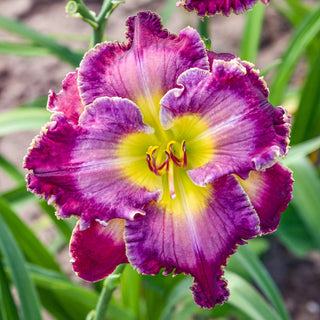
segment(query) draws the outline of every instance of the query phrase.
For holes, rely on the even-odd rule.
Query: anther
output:
[[[161,165],[157,165],[155,155],[156,150],[159,149],[159,146],[150,146],[146,154],[146,160],[148,164],[149,169],[154,173],[159,176],[160,176],[167,172],[168,174],[168,180],[170,196],[173,200],[176,197],[174,181],[174,165],[178,167],[186,168],[187,166],[186,143],[184,139],[181,143],[180,148],[179,157],[176,156],[172,148],[173,144],[178,142],[171,140],[167,145],[164,151],[166,158]]]
[[[186,146],[186,142],[184,139],[181,144],[181,150],[183,154],[183,168],[187,168],[187,161]]]

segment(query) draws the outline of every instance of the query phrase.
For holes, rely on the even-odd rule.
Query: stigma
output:
[[[159,151],[159,146],[149,146],[149,147],[146,153],[146,160],[150,171],[159,176],[163,176],[164,174],[168,174],[168,180],[170,195],[171,199],[175,199],[176,195],[174,183],[174,167],[187,168],[186,143],[184,139],[180,144],[172,139],[167,145],[163,152]]]

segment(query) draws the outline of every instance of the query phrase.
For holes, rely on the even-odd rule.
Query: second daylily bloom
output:
[[[238,14],[243,12],[252,8],[252,6],[258,2],[259,0],[180,0],[177,2],[177,6],[183,6],[186,10],[191,11],[196,11],[199,16],[211,16],[217,13],[221,13],[227,16],[231,13],[235,13]],[[266,5],[269,3],[269,0],[260,0],[260,1]]]
[[[101,43],[87,53],[78,70],[66,76],[61,93],[50,92],[48,108],[53,114],[52,119],[35,139],[25,160],[25,167],[32,171],[27,175],[28,188],[57,206],[57,217],[67,218],[73,215],[79,217],[70,245],[73,267],[79,276],[89,281],[97,281],[107,276],[121,263],[129,263],[142,274],[156,274],[164,268],[164,274],[183,272],[194,277],[193,291],[195,300],[201,307],[211,308],[227,299],[226,281],[222,277],[227,259],[243,241],[277,229],[281,213],[286,207],[291,198],[292,181],[291,172],[277,161],[277,157],[286,155],[290,126],[288,117],[284,109],[272,106],[267,100],[268,90],[252,65],[228,54],[217,54],[207,51],[198,33],[191,28],[183,29],[177,37],[163,29],[158,16],[147,12],[142,12],[128,20],[127,43]]]

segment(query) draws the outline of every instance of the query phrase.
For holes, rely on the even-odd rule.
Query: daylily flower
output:
[[[232,12],[236,14],[242,13],[246,10],[253,8],[251,7],[259,1],[257,0],[180,0],[177,2],[177,6],[183,6],[186,10],[191,11],[196,11],[199,16],[211,16],[217,13],[221,13],[227,16]],[[259,0],[266,5],[269,3],[269,0]]]
[[[28,189],[46,198],[50,204],[55,204],[58,218],[79,217],[70,244],[73,268],[80,277],[89,281],[97,281],[107,276],[121,263],[129,263],[142,274],[156,274],[164,268],[164,274],[183,272],[194,277],[193,293],[195,301],[202,307],[210,308],[227,299],[226,281],[222,278],[224,265],[237,246],[258,235],[274,231],[278,225],[280,217],[291,198],[292,180],[290,171],[276,160],[287,153],[290,127],[288,115],[282,107],[273,107],[267,100],[268,92],[264,82],[252,65],[229,54],[217,54],[207,50],[196,30],[187,27],[176,36],[163,29],[158,16],[148,12],[142,12],[128,19],[127,43],[108,42],[99,44],[87,53],[76,71],[67,75],[60,93],[49,93],[48,108],[53,114],[51,120],[34,140],[25,161],[25,167],[32,171],[27,175]]]

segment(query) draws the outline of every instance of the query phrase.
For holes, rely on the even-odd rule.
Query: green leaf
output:
[[[80,62],[82,57],[68,48],[58,43],[53,39],[38,32],[28,27],[24,24],[18,21],[16,21],[0,15],[0,27],[6,30],[23,38],[27,39],[40,46],[47,49],[63,61],[67,62],[76,68]]]
[[[48,270],[38,266],[30,264],[27,264],[27,269],[37,288],[43,306],[58,320],[73,320],[84,319],[87,313],[95,306],[98,296],[95,292],[87,288],[82,288],[78,285],[72,282],[64,275],[56,271]]]
[[[271,2],[272,6],[276,8],[279,12],[287,20],[294,26],[298,25],[301,21],[305,15],[311,11],[309,6],[306,5],[299,0],[285,0],[287,4],[288,5],[284,5],[280,2],[273,1]]]
[[[83,305],[87,306],[90,309],[94,308],[97,302],[98,298],[98,294],[90,289],[86,288],[83,288],[76,284],[72,282],[66,276],[59,272],[53,270],[49,270],[39,266],[31,264],[27,264],[27,269],[29,272],[31,277],[36,285],[41,288],[45,289],[49,289],[54,292],[63,294],[64,298],[68,298],[72,297]]]
[[[238,275],[229,271],[225,271],[225,276],[228,281],[228,285],[230,293],[229,303],[233,305],[247,315],[250,319],[255,320],[280,320],[282,319],[256,290],[246,281]]]
[[[66,243],[68,243],[71,237],[72,231],[74,227],[75,223],[71,217],[68,222],[68,220],[57,219],[55,215],[55,209],[53,206],[49,206],[45,200],[40,200],[31,193],[32,192],[27,191],[26,186],[24,181],[23,185],[18,186],[18,187],[0,194],[0,198],[8,202],[11,206],[15,206],[17,207],[21,204],[31,201],[36,202],[44,212],[48,215],[52,222],[56,227],[59,232],[63,235],[64,241]]]
[[[320,96],[319,92],[320,84],[320,51],[317,57],[311,66],[310,71],[304,86],[301,97],[298,109],[294,117],[294,119],[291,136],[291,143],[296,144],[305,140],[316,137],[320,132]]]
[[[38,239],[30,229],[21,220],[17,215],[10,207],[10,206],[4,199],[0,198],[0,215],[7,224],[20,247],[23,252],[28,259],[30,261],[44,267],[55,270],[59,270],[60,269],[58,265],[53,257],[42,243]]]
[[[16,182],[21,184],[21,183],[25,184],[24,176],[20,170],[18,170],[18,168],[8,160],[0,154],[0,166],[9,176],[13,178]]]
[[[4,192],[0,194],[0,198],[1,198],[8,202],[11,206],[17,206],[21,204],[19,203],[25,203],[31,200],[34,200],[35,198],[33,194],[27,191],[26,187],[24,182],[24,184],[19,186],[15,188]]]
[[[47,96],[43,96],[43,97],[38,98],[34,100],[25,102],[20,105],[17,107],[18,109],[23,108],[44,108],[47,104],[48,97]]]
[[[26,108],[24,109],[21,108],[17,109],[6,111],[0,113],[0,137],[7,134],[19,131],[30,130],[39,130],[45,123],[49,121],[50,117],[50,113],[45,110],[38,108]]]
[[[294,183],[292,203],[311,236],[314,240],[318,248],[320,249],[320,214],[319,210],[320,206],[320,180],[316,169],[308,158],[299,158],[288,166],[293,170]]]
[[[285,165],[289,166],[297,161],[298,161],[303,158],[304,158],[311,153],[320,149],[320,137],[317,137],[304,142],[297,145],[291,148],[290,151],[284,160],[282,160]]]
[[[295,209],[291,203],[281,217],[280,224],[276,232],[276,234],[286,247],[294,254],[301,257],[305,255],[309,251],[317,249],[317,246],[314,240],[311,236],[308,230]]]
[[[261,32],[264,18],[265,6],[261,3],[257,3],[252,10],[246,13],[246,23],[240,46],[240,55],[241,59],[249,61],[255,63],[260,43],[261,37]]]
[[[25,260],[21,251],[17,244],[4,219],[0,216],[0,248],[10,271],[11,276],[14,284],[17,290],[19,298],[21,310],[23,320],[41,320],[40,308],[38,299],[34,285],[30,278],[25,266]],[[0,209],[2,212],[2,207]]]
[[[293,36],[283,56],[281,64],[277,70],[274,76],[274,80],[270,87],[270,101],[275,105],[281,104],[286,88],[293,72],[296,64],[298,60],[311,42],[320,31],[320,4],[315,9],[310,12],[297,27]]]
[[[288,320],[290,319],[280,293],[271,277],[264,266],[260,261],[256,254],[255,254],[246,246],[242,246],[238,248],[238,249],[234,257],[247,271],[251,277],[259,287],[264,294],[270,301],[276,309],[283,320]]]
[[[137,318],[141,318],[140,315],[141,286],[142,284],[141,275],[136,272],[138,271],[133,270],[129,264],[123,272],[121,278],[121,293],[123,305],[131,309]]]
[[[158,319],[168,302],[168,297],[175,286],[186,277],[182,274],[179,274],[173,277],[172,275],[163,276],[160,271],[159,275],[153,276],[143,276],[143,286],[144,296],[146,304],[147,310],[147,315],[149,319]],[[190,293],[188,289],[189,295]]]
[[[23,56],[26,57],[43,56],[47,56],[51,54],[51,53],[48,49],[34,45],[30,44],[19,43],[0,41],[0,54],[13,55]]]
[[[160,320],[167,320],[172,319],[172,316],[175,310],[176,306],[182,303],[187,299],[191,300],[193,299],[190,299],[192,296],[189,288],[192,286],[192,279],[189,277],[184,279],[176,285],[173,288],[167,297],[165,307],[162,312],[160,318]]]
[[[0,259],[0,319],[20,320],[19,319],[19,315],[18,317],[17,309],[12,296],[11,293],[10,288],[9,281],[4,271],[2,262]]]
[[[56,227],[59,231],[64,237],[67,243],[68,243],[71,237],[72,231],[75,225],[75,219],[71,218],[67,220],[57,219],[56,215],[55,214],[55,209],[53,206],[49,206],[45,200],[40,200],[38,203],[44,212],[46,212]]]

